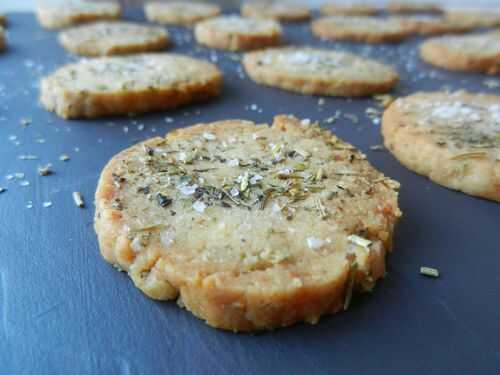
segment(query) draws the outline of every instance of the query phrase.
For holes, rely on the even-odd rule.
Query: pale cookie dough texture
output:
[[[284,2],[278,2],[270,1],[268,2],[262,2],[244,3],[241,7],[241,12],[242,16],[246,17],[264,19],[272,19],[284,22],[297,22],[309,20],[311,16],[310,8],[301,5]]]
[[[404,13],[402,14],[411,13],[430,13],[439,14],[443,12],[443,9],[437,4],[433,3],[429,3],[417,1],[410,2],[404,1],[391,1],[387,6],[387,10],[392,13]]]
[[[397,83],[399,79],[397,72],[391,67],[382,64],[373,60],[362,58],[352,54],[321,49],[307,48],[295,48],[279,48],[247,53],[244,57],[243,64],[247,73],[255,82],[305,94],[340,96],[362,96],[385,93],[391,90]]]
[[[446,12],[445,17],[447,19],[458,24],[461,24],[473,28],[496,27],[500,27],[500,12],[496,11],[475,11],[471,10],[469,11],[450,11]]]
[[[69,0],[70,1],[42,2],[37,8],[37,17],[41,25],[46,28],[53,29],[63,28],[79,24],[101,20],[110,20],[120,18],[122,11],[119,3],[110,1],[95,2],[85,1]]]
[[[425,15],[409,15],[407,16],[397,16],[392,18],[402,21],[401,22],[414,33],[422,35],[432,35],[454,33],[463,33],[471,31],[473,28],[462,23],[451,20],[441,16]]]
[[[423,60],[435,66],[450,70],[474,72],[481,72],[492,75],[500,74],[500,32],[488,32],[490,33],[475,34],[460,36],[447,36],[432,38],[423,43],[420,48],[420,55]]]
[[[473,94],[461,91],[452,94],[443,92],[427,93],[418,93],[395,101],[383,114],[382,132],[385,145],[404,166],[417,173],[426,176],[436,183],[471,195],[485,198],[500,202],[500,96]]]
[[[174,301],[214,327],[236,331],[249,331],[278,328],[302,321],[316,323],[321,316],[348,308],[353,290],[369,291],[385,273],[385,254],[391,249],[394,227],[401,213],[398,207],[398,184],[373,168],[362,153],[315,124],[286,116],[278,116],[271,127],[240,120],[223,121],[175,130],[163,138],[155,138],[127,149],[113,158],[104,169],[97,188],[95,226],[102,255],[107,261],[128,273],[135,285],[151,298]]]
[[[327,16],[334,15],[357,16],[372,16],[378,14],[378,9],[374,6],[367,4],[346,4],[326,3],[320,7],[320,13]]]
[[[55,112],[63,118],[94,118],[111,115],[122,115],[163,110],[209,99],[219,94],[222,80],[222,73],[211,63],[185,56],[184,55],[166,54],[147,54],[122,57],[105,57],[86,60],[64,66],[41,81],[41,102],[47,110]]]
[[[98,22],[80,26],[66,30],[60,33],[59,38],[60,43],[69,51],[77,54],[89,56],[104,56],[129,54],[152,51],[158,51],[167,47],[169,40],[168,33],[164,28],[144,25],[127,22],[115,22]]]
[[[198,23],[195,27],[195,36],[198,43],[214,48],[235,51],[250,50],[279,45],[281,43],[282,31],[278,22],[272,20],[243,18],[238,16],[221,16]]]
[[[144,7],[145,15],[149,21],[155,22],[163,24],[174,25],[192,26],[199,21],[214,17],[219,15],[221,11],[219,5],[196,2],[171,2],[167,3],[157,2],[149,2]]]
[[[407,38],[411,34],[411,30],[398,19],[355,16],[330,16],[321,18],[312,22],[312,28],[313,34],[320,38],[336,41],[349,41],[369,43],[395,43],[400,42]]]

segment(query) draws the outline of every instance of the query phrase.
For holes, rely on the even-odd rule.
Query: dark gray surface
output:
[[[0,374],[272,374],[500,374],[500,276],[499,231],[500,205],[445,189],[401,167],[389,153],[371,151],[368,146],[381,143],[379,128],[364,116],[364,109],[375,104],[370,100],[327,99],[321,111],[316,98],[260,87],[237,74],[238,63],[223,53],[214,53],[179,42],[190,32],[175,29],[176,50],[203,57],[216,56],[226,75],[223,96],[211,103],[168,113],[131,118],[65,122],[37,106],[38,77],[73,59],[56,44],[56,33],[40,30],[31,14],[15,14],[10,16],[9,39],[11,47],[0,59],[0,185],[9,189],[0,196]],[[139,140],[196,122],[236,117],[269,122],[274,114],[286,113],[321,121],[338,111],[359,114],[359,125],[343,118],[331,126],[339,136],[364,150],[373,164],[389,176],[402,182],[400,205],[405,215],[397,230],[394,253],[388,258],[388,277],[376,286],[374,293],[357,297],[348,312],[325,318],[314,326],[303,324],[260,335],[240,335],[214,330],[172,303],[158,303],[147,298],[133,286],[126,275],[119,273],[101,259],[92,226],[92,198],[100,170],[114,154]],[[396,93],[400,94],[422,89],[437,89],[446,84],[453,89],[466,88],[476,91],[495,92],[482,84],[487,77],[437,71],[419,62],[415,54],[416,39],[400,46],[337,46],[397,64],[403,79]],[[289,43],[335,46],[313,39],[306,25],[286,27]],[[417,273],[421,264],[440,268],[443,277],[428,280]],[[81,191],[90,207],[80,210],[74,206],[70,192]],[[31,186],[19,186],[19,181],[6,181],[4,175],[23,171]],[[37,164],[52,163],[55,175],[41,178],[36,173]],[[21,154],[39,155],[39,161],[18,160]],[[34,119],[25,129],[19,124],[22,117]],[[58,161],[63,152],[72,158],[67,162]],[[174,118],[173,124],[164,122],[165,115]],[[53,207],[43,208],[42,202],[51,201]],[[255,103],[262,112],[247,108]],[[33,209],[26,208],[27,201],[33,201]]]

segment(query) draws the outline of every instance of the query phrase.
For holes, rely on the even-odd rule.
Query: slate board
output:
[[[371,100],[326,99],[323,107],[317,106],[318,99],[258,86],[242,76],[233,55],[194,47],[187,30],[171,28],[176,45],[173,50],[216,60],[226,74],[223,95],[210,103],[163,114],[89,121],[64,121],[37,106],[39,77],[74,59],[58,46],[55,32],[41,30],[31,14],[10,14],[9,38],[10,49],[0,57],[0,184],[9,190],[0,196],[0,374],[310,374],[500,374],[500,276],[499,231],[500,205],[445,189],[405,169],[387,152],[373,152],[368,146],[381,143],[379,127],[364,116],[365,109],[376,104]],[[357,297],[348,312],[325,318],[314,326],[303,324],[259,335],[234,334],[213,329],[172,303],[153,302],[135,288],[124,273],[119,273],[101,259],[92,226],[93,214],[92,200],[99,173],[111,156],[137,141],[194,123],[239,117],[268,123],[274,114],[289,113],[319,121],[333,115],[338,110],[359,116],[358,125],[345,118],[326,126],[367,153],[369,160],[386,174],[402,183],[400,204],[405,216],[397,229],[394,253],[389,257],[387,278],[378,284],[373,293]],[[485,76],[448,73],[428,67],[416,57],[417,38],[398,46],[336,45],[314,39],[306,24],[286,26],[287,42],[350,50],[396,64],[403,78],[395,93],[399,95],[422,89],[434,90],[446,85],[454,89],[467,88],[474,91],[495,92],[484,85]],[[419,276],[420,265],[438,267],[443,274],[438,280]],[[74,206],[71,196],[73,191],[81,191],[89,206],[84,211]],[[52,163],[55,175],[41,178],[36,173],[37,164]],[[6,181],[5,174],[23,172],[30,186],[20,186],[18,181]],[[21,154],[39,155],[40,161],[18,160]],[[126,17],[143,20],[139,12],[131,12]],[[23,128],[20,118],[32,118],[31,124]],[[72,160],[59,162],[60,154],[67,153]],[[42,202],[52,202],[52,207],[44,208]],[[33,208],[25,208],[30,200]],[[174,122],[165,122],[166,115]]]

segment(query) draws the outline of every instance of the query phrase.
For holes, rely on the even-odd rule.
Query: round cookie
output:
[[[68,51],[78,54],[88,56],[104,56],[130,54],[152,51],[157,51],[166,48],[169,42],[168,32],[164,29],[160,27],[149,26],[126,22],[115,22],[98,22],[69,29],[64,31],[59,34],[59,41]]]
[[[157,2],[150,2],[145,5],[144,9],[146,17],[149,21],[155,22],[163,24],[174,25],[191,26],[202,20],[203,20],[220,15],[220,7],[217,5],[198,2],[171,2],[167,3]]]
[[[46,28],[52,29],[63,28],[83,23],[92,22],[99,20],[106,20],[117,19],[121,17],[121,8],[119,3],[110,1],[96,2],[92,2],[73,0],[61,1],[53,3],[41,3],[37,9],[37,17],[41,25]]]
[[[443,9],[437,4],[432,3],[418,2],[417,1],[411,2],[391,1],[387,6],[387,10],[391,13],[443,13]]]
[[[307,20],[311,17],[310,9],[307,7],[295,4],[271,1],[267,2],[244,3],[241,7],[241,14],[245,17],[263,19],[272,19],[284,22],[299,22]]]
[[[348,307],[353,290],[369,291],[385,273],[385,254],[391,249],[394,226],[401,214],[397,201],[399,184],[373,168],[362,153],[315,124],[287,116],[278,116],[271,127],[240,120],[223,121],[175,130],[163,138],[156,138],[134,146],[115,156],[103,170],[96,193],[95,227],[102,255],[107,261],[128,273],[135,285],[151,298],[162,300],[174,300],[213,327],[236,331],[249,331],[284,327],[300,321],[316,323],[321,316],[337,312]]]
[[[500,74],[500,33],[496,32],[489,32],[489,33],[465,35],[463,36],[447,36],[432,38],[423,43],[420,48],[420,55],[423,60],[438,67],[450,70],[474,72],[481,72],[493,75]]]
[[[407,38],[412,32],[398,19],[354,16],[351,17],[335,16],[321,18],[312,22],[312,28],[313,34],[321,38],[335,41],[340,40],[370,43],[394,43],[399,42]]]
[[[451,94],[443,92],[419,93],[396,100],[383,114],[382,131],[385,145],[404,166],[417,173],[426,176],[436,183],[468,194],[485,198],[500,202],[500,96],[471,94],[463,91]]]
[[[273,20],[243,18],[238,16],[222,16],[199,22],[195,27],[194,35],[198,43],[214,48],[236,51],[258,49],[266,47],[279,45],[281,43],[282,31],[279,23]]]
[[[450,11],[446,12],[445,17],[448,20],[457,24],[472,28],[500,27],[500,13],[493,11],[477,11],[471,10],[469,11]]]
[[[320,13],[326,16],[336,15],[353,16],[372,16],[378,14],[378,9],[374,6],[367,4],[344,4],[329,3],[323,4],[320,8]]]
[[[41,102],[47,110],[56,112],[62,118],[94,118],[111,115],[119,115],[148,112],[168,109],[218,96],[221,87],[222,75],[215,65],[204,61],[177,54],[145,54],[123,57],[105,57],[86,60],[64,66],[41,81]]]
[[[401,21],[403,25],[410,29],[414,33],[422,35],[456,33],[463,33],[471,31],[473,28],[446,18],[438,16],[426,15],[412,15],[410,16],[397,16],[392,18]]]
[[[245,70],[252,80],[259,83],[305,94],[340,96],[363,96],[388,92],[396,85],[399,79],[398,74],[393,68],[369,59],[365,59],[352,54],[322,49],[304,48],[278,48],[248,53],[244,56],[243,63]]]

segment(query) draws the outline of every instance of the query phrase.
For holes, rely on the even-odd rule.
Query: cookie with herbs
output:
[[[194,30],[196,41],[201,44],[214,48],[235,51],[258,49],[266,47],[279,45],[281,43],[282,31],[279,23],[273,20],[243,18],[238,16],[222,16],[200,22],[196,25]]]
[[[62,67],[41,81],[41,102],[46,109],[54,112],[64,118],[95,118],[104,116],[134,114],[168,109],[206,100],[219,94],[222,81],[222,74],[215,65],[205,61],[181,55],[180,54],[144,54],[121,57],[105,57],[83,60]]]
[[[241,5],[241,15],[245,17],[263,19],[272,19],[284,22],[297,22],[309,20],[311,16],[310,10],[308,7],[296,4],[277,1],[257,1],[259,2],[245,3]]]
[[[86,25],[76,27],[63,31],[59,35],[59,41],[68,51],[78,54],[88,56],[103,56],[131,54],[165,49],[169,42],[168,32],[164,28],[144,25],[127,22],[118,22],[98,22]]]
[[[136,145],[115,156],[104,169],[97,188],[95,226],[102,255],[107,261],[128,273],[135,285],[151,298],[159,300],[173,300],[213,327],[236,331],[250,331],[278,328],[302,321],[316,323],[321,316],[348,308],[353,291],[369,291],[385,273],[385,254],[391,250],[394,227],[401,213],[398,207],[398,184],[373,168],[362,153],[311,121],[282,115],[275,118],[272,126],[240,120],[223,121],[175,130],[163,138],[155,138]]]
[[[410,15],[406,16],[392,17],[400,21],[414,33],[422,35],[437,34],[460,33],[470,32],[474,28],[448,19],[444,17],[431,15]]]
[[[40,24],[45,28],[54,29],[63,28],[79,24],[103,20],[120,19],[122,11],[119,3],[112,1],[93,2],[78,0],[70,0],[68,1],[50,2],[40,3],[37,9],[37,17]]]
[[[378,8],[372,5],[368,4],[355,4],[353,3],[349,4],[329,3],[321,5],[320,10],[321,14],[328,16],[333,15],[356,16],[372,16],[378,14]]]
[[[411,170],[426,177],[439,184],[471,195],[485,198],[500,202],[500,96],[475,94],[462,91],[453,93],[440,92],[420,93],[396,100],[383,114],[382,132],[385,145],[402,164]]]
[[[420,55],[423,60],[435,66],[445,69],[457,71],[480,72],[492,75],[500,74],[500,32],[487,32],[489,33],[474,34],[459,36],[446,36],[433,38],[429,39],[422,44],[420,48]]]
[[[411,35],[411,30],[403,24],[400,20],[393,18],[384,18],[356,16],[328,16],[316,20],[311,24],[313,34],[320,38],[335,41],[348,41],[368,43],[396,43],[402,41]]]
[[[199,2],[149,2],[144,6],[144,10],[146,17],[149,21],[155,22],[163,24],[174,25],[193,26],[196,22],[220,15],[221,10],[218,5]]]
[[[323,49],[286,47],[246,53],[243,59],[244,68],[251,79],[258,83],[304,94],[339,96],[364,96],[389,92],[397,84],[399,77],[396,71],[391,67],[373,60],[362,58],[346,52],[339,52]]]
[[[390,1],[387,6],[387,11],[391,13],[401,13],[405,14],[410,13],[423,13],[438,14],[443,13],[442,7],[435,3],[421,2],[413,1],[409,2],[405,1]]]
[[[455,23],[458,24],[473,28],[500,27],[500,12],[496,11],[474,10],[454,10],[452,11],[448,11],[444,14],[446,19]]]

